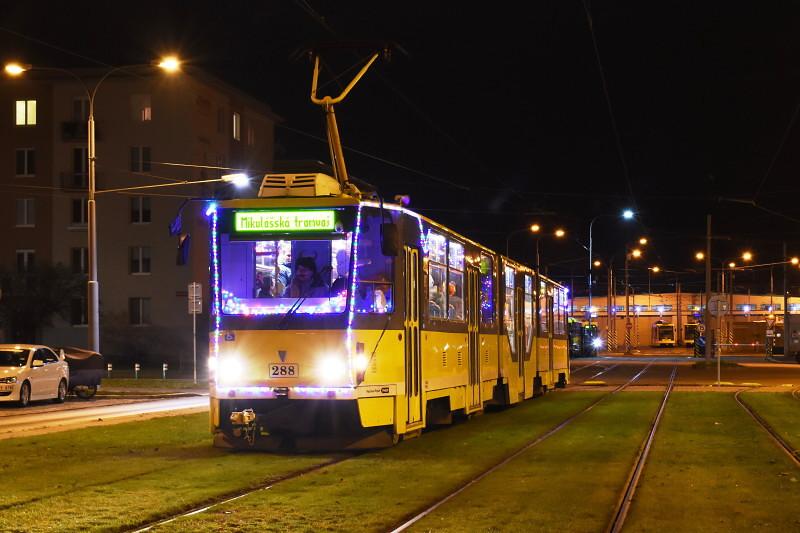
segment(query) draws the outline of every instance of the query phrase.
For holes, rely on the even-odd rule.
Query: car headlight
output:
[[[601,348],[603,344],[603,343],[602,339],[598,338],[594,338],[592,341],[592,346],[597,349]]]
[[[10,376],[12,377],[8,377],[0,378],[0,383],[16,383],[19,379],[15,376]]]

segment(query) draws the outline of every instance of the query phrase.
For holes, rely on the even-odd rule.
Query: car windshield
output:
[[[12,349],[10,350],[6,349],[4,350],[0,350],[0,367],[22,367],[26,365],[28,354],[28,350],[22,349]]]

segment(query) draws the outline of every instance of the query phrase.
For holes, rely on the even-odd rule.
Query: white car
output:
[[[0,402],[17,402],[24,407],[34,400],[52,399],[59,403],[64,402],[68,389],[69,372],[67,363],[62,355],[57,354],[49,347],[40,345],[20,344],[0,344]]]

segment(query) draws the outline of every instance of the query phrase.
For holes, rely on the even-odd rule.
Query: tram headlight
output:
[[[218,380],[223,383],[234,383],[242,377],[244,366],[241,358],[236,355],[222,356],[217,364],[217,372]]]
[[[317,368],[319,378],[326,381],[333,380],[339,380],[344,377],[347,369],[344,359],[338,355],[327,355],[322,357]]]
[[[359,354],[354,357],[353,362],[355,370],[360,373],[365,372],[368,366],[369,362],[368,357],[364,354]]]

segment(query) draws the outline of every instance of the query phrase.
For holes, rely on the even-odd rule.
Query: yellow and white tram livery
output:
[[[488,404],[514,404],[569,381],[566,326],[567,290],[530,269],[401,206],[337,192],[337,181],[323,174],[266,176],[257,199],[230,200],[210,205],[207,211],[210,227],[211,322],[209,367],[211,428],[215,445],[235,447],[325,449],[381,447],[420,433],[423,428],[482,411]],[[290,184],[304,183],[302,198]]]

